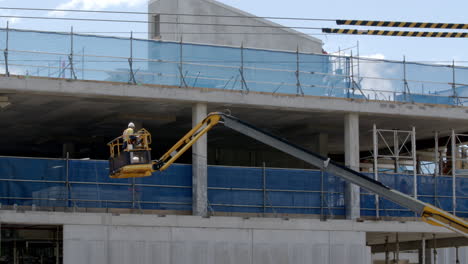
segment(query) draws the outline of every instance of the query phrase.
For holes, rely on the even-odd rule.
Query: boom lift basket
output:
[[[108,143],[110,150],[109,166],[110,178],[125,178],[138,177],[151,176],[152,172],[151,157],[151,149],[149,146],[151,143],[151,135],[146,129],[141,129],[133,135],[133,140],[132,144],[129,143],[125,150],[124,148],[124,140],[122,136],[115,139]]]

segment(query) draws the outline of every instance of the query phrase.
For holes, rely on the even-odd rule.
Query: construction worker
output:
[[[133,122],[131,122],[128,124],[128,128],[124,130],[122,137],[123,137],[123,150],[130,149],[134,148],[133,147],[133,142],[135,141],[136,137],[134,134],[134,132],[135,126]]]

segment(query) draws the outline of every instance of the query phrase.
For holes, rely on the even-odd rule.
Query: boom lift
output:
[[[110,150],[110,178],[126,178],[150,176],[153,172],[166,170],[171,165],[199,139],[216,125],[221,124],[236,131],[302,160],[329,173],[333,174],[376,194],[413,211],[420,215],[423,221],[436,226],[441,226],[468,237],[468,223],[464,220],[429,204],[423,202],[386,186],[380,182],[372,179],[367,176],[303,148],[295,145],[283,139],[270,134],[232,116],[222,113],[210,113],[206,118],[194,127],[158,160],[151,161],[150,152],[151,136],[149,132],[143,129],[137,131],[138,143],[134,149],[121,151],[122,144],[122,136],[108,143]]]

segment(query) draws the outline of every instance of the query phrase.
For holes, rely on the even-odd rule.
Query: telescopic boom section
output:
[[[183,137],[168,151],[158,160],[153,162],[153,170],[158,171],[163,171],[167,169],[171,165],[184,153],[201,137],[218,124],[221,119],[221,115],[216,113],[210,114],[202,121],[193,128]]]
[[[347,181],[357,185],[363,188],[417,213],[421,216],[423,221],[433,225],[445,227],[468,238],[468,223],[464,220],[429,204],[425,203],[410,196],[389,188],[383,184],[347,167],[341,165],[329,159],[291,143],[286,140],[270,134],[232,116],[221,113],[211,113],[201,122],[192,129],[165,154],[158,160],[152,162],[152,171],[162,171],[168,168],[172,164],[198,140],[202,136],[219,123],[238,132],[304,161],[329,173],[340,177]]]

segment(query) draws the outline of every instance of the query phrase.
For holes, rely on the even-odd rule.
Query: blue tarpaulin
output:
[[[26,158],[0,157],[0,202],[5,205],[29,205],[57,207],[114,208],[152,209],[165,210],[192,210],[192,170],[191,165],[174,164],[167,171],[154,173],[152,177],[129,179],[112,179],[108,177],[108,161],[82,160],[42,159]],[[216,212],[284,213],[293,214],[321,214],[337,216],[345,216],[344,188],[345,182],[338,177],[314,170],[208,166],[208,194],[209,210]],[[418,199],[433,204],[452,213],[452,178],[448,176],[426,176],[418,175]],[[379,174],[379,179],[386,185],[409,195],[413,195],[413,176],[401,174]],[[468,177],[457,177],[457,215],[468,218]],[[413,212],[380,197],[379,210],[380,216],[414,216]],[[375,195],[361,189],[361,215],[366,216],[376,216]]]

